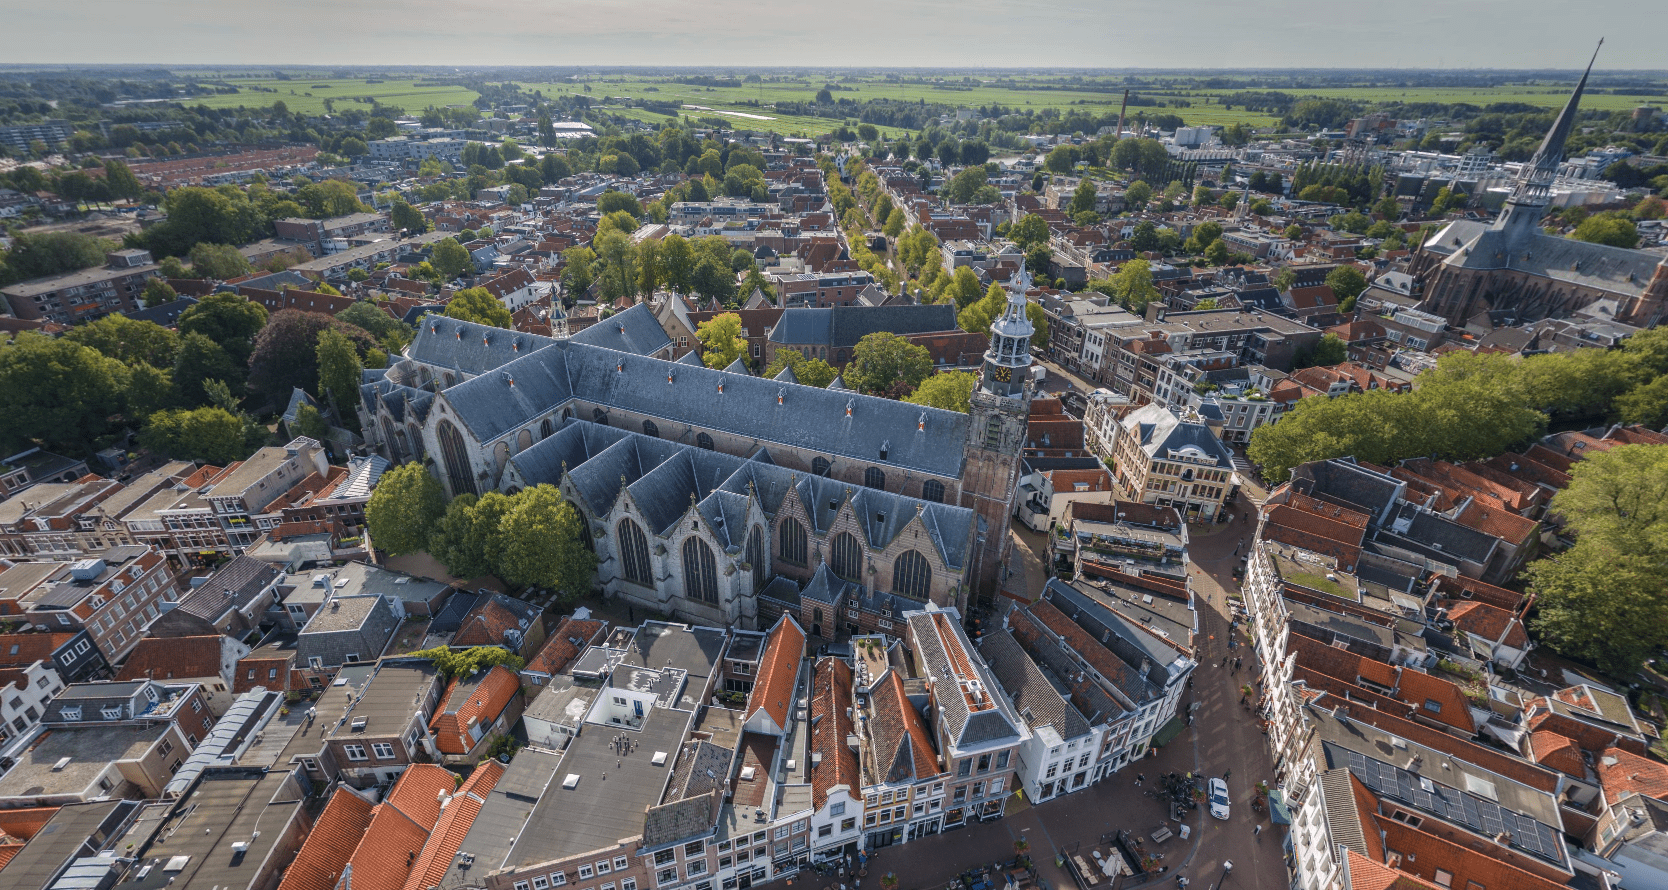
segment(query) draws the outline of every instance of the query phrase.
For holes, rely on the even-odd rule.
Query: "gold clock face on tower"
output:
[[[1009,367],[1002,366],[993,367],[992,374],[992,379],[998,382],[1010,382],[1012,371]]]

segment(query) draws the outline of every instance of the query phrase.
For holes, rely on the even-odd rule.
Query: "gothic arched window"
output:
[[[603,425],[608,425],[608,420],[606,412],[599,407],[593,409],[593,422]]]
[[[829,461],[823,458],[819,457],[813,460],[812,465],[812,471],[814,475],[825,477],[830,476],[831,465]]]
[[[856,582],[861,582],[862,557],[860,545],[854,536],[849,533],[843,532],[835,536],[831,546],[830,567],[835,574],[845,580]]]
[[[945,487],[941,481],[929,479],[923,482],[921,496],[923,500],[939,503],[944,503]]]
[[[754,526],[749,535],[746,552],[748,561],[752,567],[753,585],[755,591],[764,585],[769,576],[769,568],[766,557],[763,532],[760,527]]]
[[[692,535],[685,540],[682,548],[685,596],[690,600],[712,604],[718,603],[717,576],[715,559],[710,547],[699,537]]]
[[[705,433],[699,433],[696,438],[696,443],[698,447],[707,450],[715,450],[715,443],[711,436]]]
[[[892,592],[912,599],[925,601],[929,598],[932,571],[927,561],[918,551],[908,549],[896,559],[893,567]]]
[[[644,420],[642,424],[643,434],[652,437],[659,437],[658,426],[651,420]]]
[[[791,516],[783,519],[779,527],[779,558],[786,562],[802,566],[806,565],[807,535],[804,526]]]
[[[884,471],[876,467],[869,467],[865,473],[864,486],[875,489],[884,490],[885,486],[885,475]]]
[[[540,431],[540,436],[541,440],[549,437],[554,433],[553,423],[550,418],[546,418],[541,422]]]
[[[624,518],[617,525],[617,532],[623,577],[628,581],[645,586],[653,586],[648,546],[644,532],[632,519]]]
[[[436,428],[436,436],[439,442],[443,464],[453,496],[464,494],[478,494],[474,482],[472,470],[461,434],[449,420],[441,419]]]

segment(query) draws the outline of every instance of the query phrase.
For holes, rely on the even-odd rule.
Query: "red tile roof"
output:
[[[1635,793],[1668,801],[1668,765],[1633,753],[1618,747],[1612,747],[1603,751],[1597,759],[1597,772],[1607,800],[1613,804],[1629,794]]]
[[[55,806],[0,810],[0,832],[6,836],[24,841],[30,840],[49,821],[59,808]]]
[[[4,844],[0,844],[0,869],[2,869],[17,855],[23,850],[25,844],[15,844],[8,843]]]
[[[553,675],[559,674],[581,654],[588,643],[606,626],[606,622],[598,620],[578,619],[570,616],[563,619],[551,633],[542,648],[522,669],[526,672]]]
[[[1448,615],[1458,629],[1494,642],[1499,642],[1520,650],[1528,645],[1529,639],[1526,632],[1514,613],[1483,603],[1472,601],[1463,601],[1449,608]]]
[[[371,821],[373,805],[344,786],[335,791],[285,873],[277,890],[333,890]]]
[[[50,661],[54,651],[77,635],[66,633],[14,633],[12,634],[0,634],[0,666],[11,667],[27,667],[37,661],[46,660]],[[12,652],[14,646],[17,651]]]
[[[503,646],[514,652],[520,645],[510,640],[511,631],[520,634],[523,641],[531,632],[531,622],[539,620],[539,610],[532,605],[505,595],[495,593],[484,597],[466,614],[451,643],[452,647]]]
[[[453,679],[442,697],[442,705],[431,721],[430,727],[438,749],[444,754],[463,755],[470,753],[477,742],[470,738],[470,728],[478,723],[483,727],[490,727],[513,701],[520,689],[519,676],[503,665],[496,665],[477,681],[472,678]]]
[[[1296,656],[1298,667],[1334,680],[1348,687],[1349,695],[1381,703],[1381,707],[1395,708],[1389,702],[1399,703],[1408,713],[1471,733],[1476,733],[1476,726],[1470,714],[1469,703],[1458,686],[1448,681],[1416,670],[1395,666],[1360,656],[1296,633],[1289,635],[1288,650]],[[1388,693],[1362,685],[1362,679],[1389,690]]]
[[[218,635],[201,635],[196,636],[165,638],[146,638],[139,641],[116,676],[116,680],[123,681],[150,679],[158,681],[177,679],[217,677],[221,674],[222,637]]]
[[[1534,761],[1547,767],[1584,780],[1588,777],[1586,768],[1578,746],[1574,740],[1554,732],[1543,730],[1530,733],[1529,742]]]
[[[767,642],[755,683],[749,696],[746,719],[751,720],[761,709],[773,720],[777,728],[784,731],[788,725],[787,720],[796,682],[798,666],[805,653],[806,635],[791,618],[784,614],[773,630]]]
[[[504,773],[504,768],[497,760],[487,760],[474,770],[443,810],[403,886],[403,890],[424,890],[438,885],[459,851],[465,837],[484,804],[486,796],[492,791]]]
[[[1372,824],[1382,833],[1385,849],[1402,854],[1397,870],[1423,881],[1435,881],[1439,870],[1452,875],[1448,885],[1454,888],[1476,886],[1517,890],[1558,890],[1566,885],[1520,867],[1513,861],[1528,864],[1521,856],[1491,840],[1463,846],[1435,833],[1388,817],[1374,817]]]
[[[863,784],[856,754],[846,742],[855,732],[851,715],[853,702],[852,671],[845,661],[834,657],[823,657],[813,668],[810,751],[821,756],[810,765],[814,808],[821,811],[833,789],[844,786],[852,797],[861,796]]]

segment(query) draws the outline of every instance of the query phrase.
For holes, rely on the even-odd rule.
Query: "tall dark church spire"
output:
[[[1598,52],[1604,42],[1601,38],[1587,68],[1535,154],[1521,169],[1501,221],[1502,228],[1513,223],[1532,228],[1538,225],[1541,212],[1549,203],[1551,188],[1564,157],[1566,142],[1574,127],[1579,111],[1579,104]]]

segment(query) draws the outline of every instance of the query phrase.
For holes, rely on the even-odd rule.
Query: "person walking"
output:
[[[1253,834],[1255,838],[1259,836],[1262,829],[1261,824],[1257,824],[1254,828]]]

